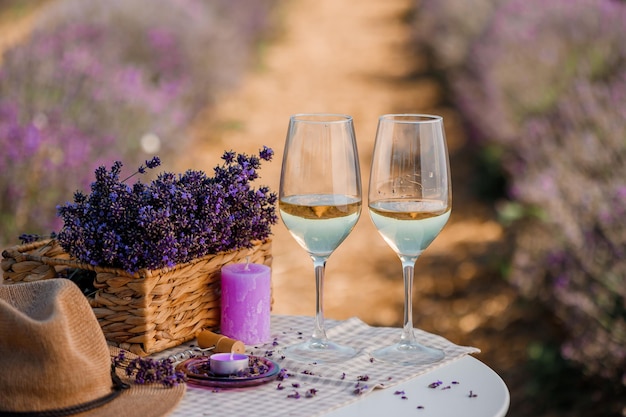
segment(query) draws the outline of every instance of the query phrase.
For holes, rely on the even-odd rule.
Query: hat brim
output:
[[[74,415],[77,417],[109,417],[114,416],[137,417],[161,417],[171,413],[183,397],[186,391],[186,384],[181,383],[172,387],[166,387],[158,383],[146,384],[136,384],[129,378],[125,374],[122,368],[118,368],[117,372],[122,381],[129,384],[130,388],[123,390],[122,394],[111,401],[97,408]],[[121,352],[119,348],[109,346],[112,358]],[[133,358],[137,356],[129,352],[124,352],[127,358]]]

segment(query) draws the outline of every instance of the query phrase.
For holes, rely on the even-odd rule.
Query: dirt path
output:
[[[378,116],[385,112],[416,110],[429,105],[437,89],[429,85],[425,95],[423,86],[392,82],[411,70],[400,46],[408,35],[399,23],[410,2],[405,0],[385,2],[374,0],[362,1],[357,8],[345,1],[325,0],[299,0],[285,3],[281,22],[283,30],[268,47],[263,58],[263,67],[250,73],[237,92],[227,94],[217,103],[213,123],[200,132],[204,151],[195,155],[202,161],[209,161],[219,156],[221,150],[231,147],[239,151],[253,152],[263,144],[273,147],[277,156],[272,164],[261,169],[262,180],[278,191],[280,165],[289,115],[300,112],[334,112],[351,114],[354,118],[365,183],[367,168]],[[377,279],[374,264],[379,256],[374,254],[390,255],[365,214],[350,236],[328,261],[325,291],[326,316],[341,319],[356,315],[366,320],[387,323],[397,322],[400,312],[383,297],[373,296],[391,292],[388,284]],[[281,224],[275,226],[273,275],[276,313],[313,315],[314,310],[312,262]],[[198,162],[205,166],[213,166],[208,162]],[[216,126],[220,138],[215,138]]]
[[[262,182],[278,190],[282,154],[289,115],[301,112],[331,112],[346,113],[354,116],[364,187],[366,193],[370,159],[378,116],[385,113],[402,112],[438,113],[444,116],[452,162],[454,194],[453,214],[450,223],[417,263],[415,288],[415,325],[441,334],[458,343],[477,343],[469,337],[474,330],[502,316],[514,296],[484,276],[490,267],[487,253],[498,245],[502,231],[488,210],[472,199],[467,189],[468,165],[462,153],[464,137],[453,112],[441,105],[442,93],[437,83],[427,75],[427,62],[410,48],[409,25],[403,24],[412,5],[412,0],[364,0],[357,2],[330,0],[293,0],[283,3],[281,18],[282,31],[267,45],[260,67],[250,71],[237,91],[225,94],[211,111],[211,117],[195,126],[196,143],[181,163],[185,168],[209,169],[219,162],[219,156],[226,149],[255,153],[264,144],[276,150],[276,159],[261,170]],[[402,282],[400,262],[378,235],[365,210],[354,231],[331,257],[327,265],[324,306],[327,317],[341,320],[355,315],[374,325],[400,325],[402,317]],[[314,315],[314,281],[311,261],[280,222],[274,229],[273,253],[274,313]],[[477,285],[488,289],[474,296],[471,288]]]

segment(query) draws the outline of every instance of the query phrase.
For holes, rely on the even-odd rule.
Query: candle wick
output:
[[[250,270],[249,266],[250,262],[250,257],[248,256],[246,256],[246,261],[245,270],[248,271]]]

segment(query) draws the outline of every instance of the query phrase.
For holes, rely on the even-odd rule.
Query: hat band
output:
[[[63,408],[40,411],[4,411],[0,410],[0,417],[62,417],[69,416],[91,410],[99,407],[108,403],[119,396],[124,390],[129,388],[129,385],[121,381],[115,372],[115,368],[112,364],[112,370],[111,370],[113,385],[112,387],[113,391],[104,396],[91,401],[73,406]]]

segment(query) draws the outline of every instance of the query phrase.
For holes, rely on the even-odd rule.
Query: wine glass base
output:
[[[337,363],[346,361],[356,356],[359,352],[355,349],[351,347],[338,344],[327,340],[325,341],[311,339],[311,340],[286,347],[283,352],[286,358],[302,362],[322,364],[327,363]]]
[[[374,359],[399,365],[423,365],[435,363],[440,361],[445,357],[445,353],[440,349],[428,347],[415,342],[411,343],[405,343],[401,342],[390,346],[376,350],[372,354]]]

